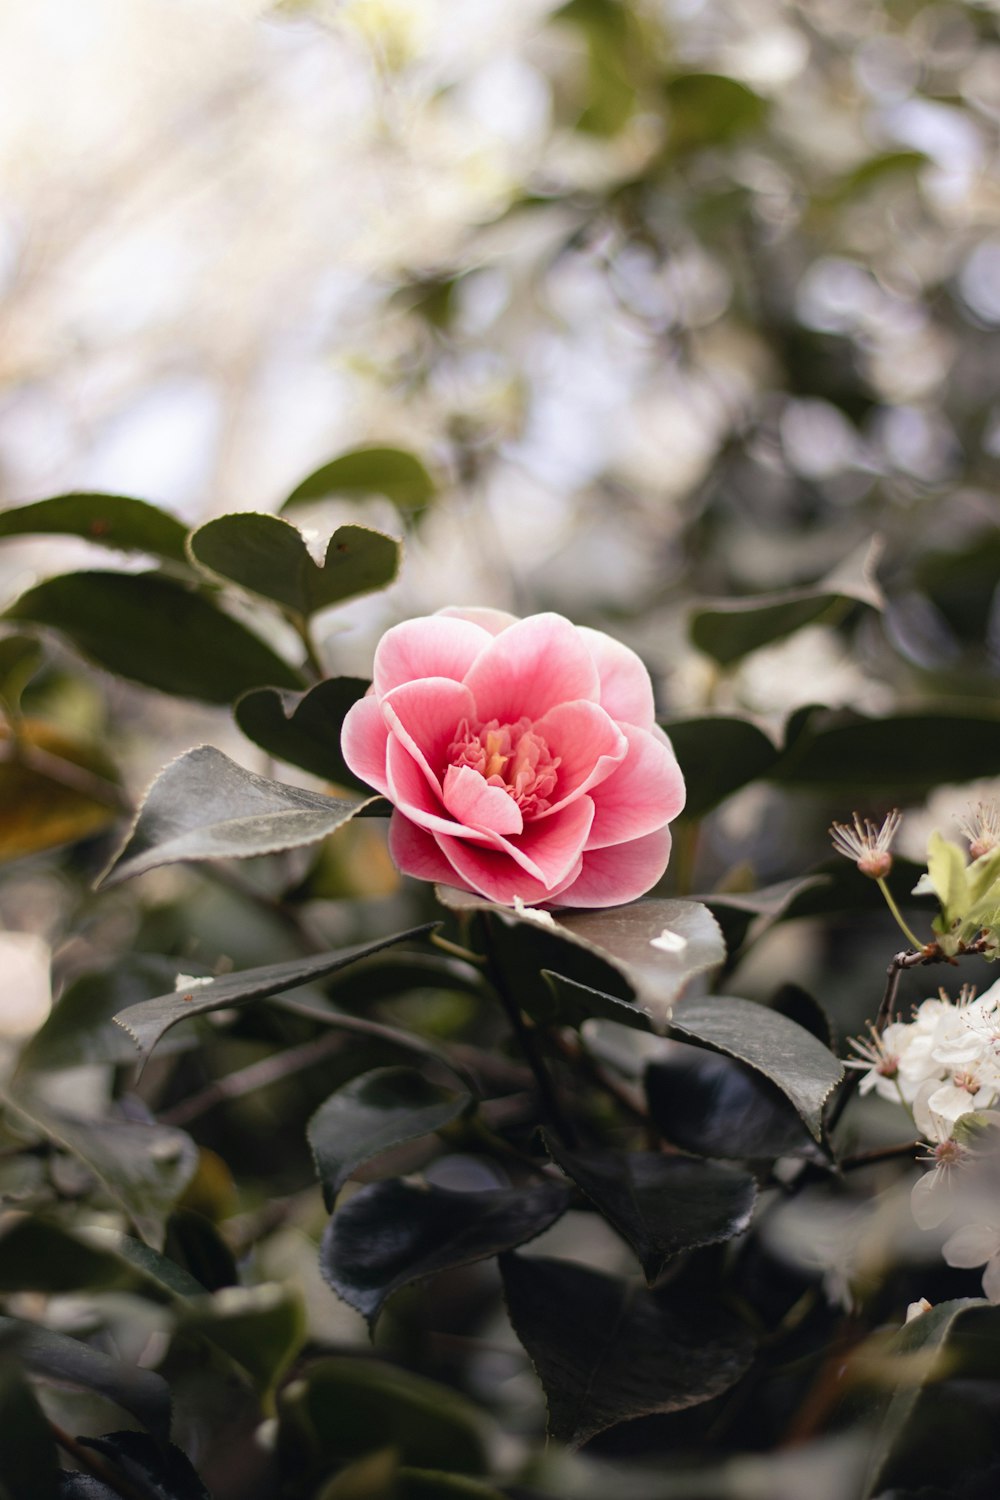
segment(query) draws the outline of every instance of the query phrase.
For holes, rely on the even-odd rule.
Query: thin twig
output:
[[[513,1029],[525,1058],[534,1076],[542,1111],[547,1123],[556,1133],[568,1148],[577,1146],[576,1132],[561,1107],[553,1080],[540,1047],[536,1031],[526,1023],[519,1005],[509,993],[495,961],[493,940],[488,916],[483,924],[484,940],[487,951],[487,973]]]
[[[297,1000],[287,995],[273,996],[273,1003],[288,1012],[340,1030],[371,1037],[418,1054],[445,1067],[478,1097],[481,1092],[478,1081],[472,1072],[459,1059],[452,1059],[419,1036],[368,1019],[318,1007],[306,1001]]]
[[[158,1115],[160,1123],[175,1126],[183,1126],[223,1102],[238,1098],[312,1066],[337,1052],[345,1045],[343,1035],[328,1033],[300,1045],[270,1056],[215,1080],[204,1088]]]
[[[905,1157],[912,1157],[917,1151],[926,1150],[926,1144],[920,1141],[910,1141],[857,1154],[843,1158],[838,1164],[841,1171],[850,1171]]]

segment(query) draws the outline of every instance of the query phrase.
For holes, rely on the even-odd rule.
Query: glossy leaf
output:
[[[714,996],[685,1000],[675,1012],[671,1029],[682,1039],[699,1043],[746,1063],[772,1081],[788,1097],[816,1141],[822,1138],[822,1111],[825,1100],[844,1075],[843,1064],[812,1034],[786,1017],[763,1006],[732,997]]]
[[[58,1113],[34,1100],[4,1099],[5,1108],[83,1163],[134,1223],[143,1239],[158,1249],[163,1243],[166,1219],[176,1201],[192,1178],[197,1167],[197,1149],[188,1134],[169,1126],[119,1119],[78,1118]]]
[[[779,750],[769,736],[751,720],[717,715],[664,721],[663,726],[669,736],[685,779],[687,794],[683,817],[700,818],[741,787],[769,772],[778,760]]]
[[[363,679],[342,677],[326,679],[304,693],[298,694],[271,688],[256,689],[243,696],[236,705],[234,712],[239,727],[250,740],[278,759],[299,767],[330,782],[370,795],[370,788],[351,772],[343,758],[340,747],[343,721],[350,707],[366,694],[368,683]]]
[[[346,1181],[360,1165],[396,1146],[444,1128],[470,1107],[470,1095],[431,1083],[418,1071],[403,1065],[376,1069],[353,1079],[330,1096],[313,1115],[306,1129],[328,1208]]]
[[[692,1300],[681,1292],[643,1290],[632,1281],[612,1277],[569,1262],[509,1255],[500,1260],[506,1298],[513,1327],[531,1359],[547,1396],[550,1436],[576,1446],[609,1428],[639,1416],[676,1411],[708,1401],[734,1385],[750,1365],[754,1344],[744,1327],[722,1307]]]
[[[397,1450],[401,1462],[420,1468],[443,1468],[450,1472],[481,1474],[486,1468],[482,1416],[469,1402],[449,1388],[378,1360],[345,1357],[324,1359],[309,1366],[279,1394],[278,1454],[285,1463],[327,1471],[333,1462],[345,1463],[388,1446]]]
[[[82,1446],[101,1455],[114,1474],[121,1475],[131,1494],[140,1493],[152,1500],[213,1500],[184,1452],[173,1444],[155,1443],[143,1433],[127,1430],[108,1434],[98,1438],[80,1438]],[[105,1500],[105,1495],[117,1500],[123,1491],[81,1474],[74,1474],[77,1483],[60,1491],[60,1500]],[[96,1483],[100,1489],[88,1488]]]
[[[666,1029],[674,1003],[693,978],[719,965],[726,955],[720,929],[706,907],[697,902],[652,898],[608,909],[554,914],[551,925],[530,911],[524,915],[451,889],[438,888],[439,899],[454,910],[487,912],[504,936],[496,946],[495,961],[504,969],[522,1006],[540,1019],[553,1019],[553,991],[539,982],[540,969],[559,977],[555,989],[566,1024],[578,1024],[589,1016],[605,1015],[662,1032]]]
[[[569,1191],[557,1182],[530,1187],[479,1192],[457,1192],[438,1187],[422,1187],[397,1180],[364,1186],[333,1214],[323,1238],[320,1262],[323,1275],[335,1293],[363,1314],[372,1327],[386,1302],[399,1289],[431,1275],[496,1255],[535,1238],[559,1218],[569,1205]]]
[[[181,1310],[177,1325],[183,1333],[201,1333],[240,1364],[251,1376],[258,1391],[266,1401],[306,1340],[305,1315],[300,1296],[294,1288],[273,1283],[261,1283],[250,1287],[226,1287],[213,1296],[190,1301]]]
[[[338,496],[384,495],[404,510],[417,510],[429,502],[435,493],[435,485],[428,471],[416,456],[404,450],[380,446],[365,446],[348,451],[311,474],[298,485],[281,507],[282,511],[294,506]]]
[[[4,809],[0,830],[0,859],[14,859],[93,836],[111,825],[126,808],[115,770],[101,750],[45,723],[23,719],[18,724],[16,741],[7,726],[0,722],[0,805]]]
[[[0,1293],[7,1294],[19,1291],[62,1293],[85,1289],[90,1291],[114,1289],[135,1291],[159,1301],[172,1302],[180,1298],[204,1295],[205,1288],[170,1260],[140,1242],[112,1230],[92,1228],[83,1233],[73,1232],[52,1221],[21,1215],[2,1226],[0,1234]]]
[[[116,550],[144,552],[186,565],[185,542],[188,529],[170,514],[143,500],[121,495],[97,493],[69,493],[0,512],[0,537],[40,534],[74,535]]]
[[[57,1454],[51,1427],[27,1379],[22,1376],[13,1357],[8,1354],[0,1366],[0,1493],[8,1500],[61,1500]]]
[[[828,878],[820,873],[799,878],[794,878],[752,891],[723,891],[708,893],[700,898],[713,913],[722,929],[731,956],[745,942],[753,942],[784,916],[805,893],[828,885]]]
[[[17,1352],[26,1367],[34,1373],[48,1379],[94,1391],[113,1401],[137,1420],[161,1443],[166,1443],[169,1436],[171,1416],[170,1388],[161,1375],[114,1358],[78,1340],[17,1319],[0,1317],[0,1333],[11,1331],[18,1333]]]
[[[864,553],[848,559],[826,579],[814,586],[736,599],[722,599],[703,603],[694,609],[690,621],[690,632],[693,643],[722,666],[730,666],[749,653],[791,634],[805,626],[844,611],[860,602],[877,610],[883,607],[884,599],[874,575],[882,545],[876,541]]]
[[[41,644],[35,637],[20,633],[13,633],[0,637],[0,705],[9,714],[16,714],[19,710],[21,698],[24,690],[42,664],[44,654]]]
[[[143,800],[125,842],[98,883],[109,886],[164,864],[222,858],[245,858],[317,842],[361,812],[366,803],[334,798],[250,773],[214,747],[205,745],[184,753],[161,771]]]
[[[1000,1308],[978,1300],[944,1301],[910,1321],[895,1334],[879,1361],[882,1391],[887,1385],[893,1393],[887,1403],[880,1395],[871,1404],[881,1419],[862,1493],[866,1500],[900,1488],[940,1485],[948,1491],[963,1467],[961,1449],[956,1450],[955,1437],[979,1380],[990,1395],[990,1405],[980,1417],[985,1437],[995,1430],[993,1391],[996,1377],[996,1351],[1000,1333]]]
[[[705,1162],[656,1152],[603,1150],[569,1151],[551,1136],[545,1137],[549,1154],[634,1250],[649,1284],[655,1282],[667,1261],[683,1251],[731,1239],[748,1228],[756,1198],[756,1183],[750,1175],[719,1162]]]
[[[394,944],[424,935],[435,924],[425,924],[388,937],[303,959],[231,973],[187,990],[174,991],[128,1007],[113,1018],[134,1040],[143,1065],[164,1033],[189,1017],[264,999],[326,977],[362,958]]]
[[[780,785],[822,787],[849,800],[874,792],[899,800],[924,794],[944,782],[962,782],[995,775],[1000,759],[1000,714],[979,705],[959,714],[952,706],[903,712],[872,720],[846,710],[811,709],[801,715],[796,734],[770,775]]]
[[[387,586],[395,577],[399,567],[400,545],[394,538],[366,527],[347,525],[338,528],[329,540],[322,565],[314,560],[299,529],[287,520],[268,514],[250,512],[221,516],[206,523],[191,535],[188,545],[193,560],[203,568],[277,604],[297,616],[306,617],[329,606]]]
[[[780,1156],[804,1157],[811,1160],[825,1160],[796,1109],[777,1085],[747,1065],[727,1056],[680,1044],[667,1056],[649,1063],[646,1075],[646,1088],[651,1116],[665,1138],[680,1149],[710,1158],[774,1160]]]
[[[136,574],[91,571],[50,578],[26,592],[7,609],[6,618],[50,627],[60,633],[85,657],[112,672],[167,693],[226,705],[253,687],[270,684],[286,688],[302,688],[300,675],[260,639],[204,596],[178,582],[154,572]]]

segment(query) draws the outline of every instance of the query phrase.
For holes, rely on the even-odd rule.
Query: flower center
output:
[[[459,723],[456,737],[447,750],[447,760],[450,765],[470,768],[482,775],[489,785],[501,787],[517,802],[524,818],[542,812],[550,806],[557,782],[557,772],[562,759],[551,754],[543,737],[535,732],[529,719],[525,717],[512,724],[501,725],[496,718],[474,728],[466,718]]]
[[[958,1088],[972,1094],[976,1093],[979,1088],[979,1081],[976,1075],[969,1071],[958,1071],[953,1074],[953,1084]]]

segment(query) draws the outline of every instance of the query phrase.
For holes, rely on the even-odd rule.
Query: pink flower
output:
[[[668,824],[684,806],[684,782],[667,737],[655,724],[651,682],[645,667],[631,650],[603,634],[549,612],[521,619],[489,609],[449,609],[393,627],[384,635],[375,653],[373,689],[348,714],[343,725],[342,751],[353,772],[393,802],[389,849],[401,872],[468,890],[503,904],[603,907],[633,900],[655,885],[667,866],[671,840]]]

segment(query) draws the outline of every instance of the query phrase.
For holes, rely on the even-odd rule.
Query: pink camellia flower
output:
[[[630,901],[652,888],[667,867],[671,841],[668,824],[684,806],[684,781],[666,735],[655,724],[651,678],[634,652],[599,631],[577,626],[553,612],[517,619],[498,610],[448,609],[398,625],[384,635],[375,653],[373,689],[346,715],[342,737],[343,756],[354,773],[393,802],[389,850],[402,873],[471,891],[502,904],[602,907]]]

